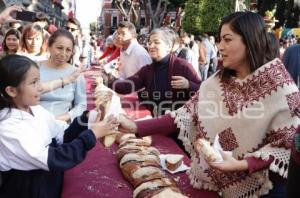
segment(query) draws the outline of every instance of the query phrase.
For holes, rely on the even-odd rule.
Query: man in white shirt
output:
[[[144,66],[152,63],[152,61],[148,53],[145,48],[138,43],[136,37],[136,31],[135,26],[131,23],[127,21],[126,21],[119,23],[119,25],[117,31],[117,38],[122,47],[120,55],[120,65],[121,63],[120,77],[121,79],[125,79],[131,76],[141,69],[140,68]]]

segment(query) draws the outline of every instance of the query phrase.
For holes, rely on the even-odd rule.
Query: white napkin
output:
[[[218,133],[215,137],[213,145],[214,150],[220,154],[221,156],[221,152],[219,151],[223,151],[223,152],[228,154],[232,156],[232,151],[224,151],[220,144],[219,140],[219,136]],[[223,161],[219,160],[220,161],[216,161],[215,163],[219,163]]]
[[[182,163],[176,170],[172,171],[168,169],[167,170],[166,163],[166,159],[168,156],[168,154],[160,154],[159,159],[160,157],[160,163],[163,169],[168,171],[169,172],[173,174],[176,173],[185,171],[191,168],[189,167],[183,163],[185,162],[183,160]]]
[[[108,117],[110,115],[114,115],[112,116],[116,117],[121,113],[123,112],[121,104],[120,97],[115,94],[113,94],[111,101],[109,105],[108,109],[104,118]]]
[[[105,72],[108,74],[112,73],[115,68],[116,63],[112,61],[108,63],[103,66]]]
[[[97,117],[98,113],[97,111],[93,109],[93,111],[92,109],[89,113],[88,124],[88,129],[91,129],[92,124],[95,122]]]

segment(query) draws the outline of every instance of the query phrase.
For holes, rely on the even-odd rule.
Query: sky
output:
[[[84,34],[89,29],[89,25],[91,22],[95,22],[97,21],[97,17],[100,14],[102,6],[102,1],[104,0],[76,0],[76,18],[80,21]]]

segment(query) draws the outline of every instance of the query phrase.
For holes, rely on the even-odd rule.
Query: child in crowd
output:
[[[55,120],[53,115],[38,105],[41,93],[41,87],[39,69],[36,63],[26,57],[18,55],[9,55],[0,60],[0,172],[1,179],[0,186],[0,198],[7,198],[17,197],[28,198],[55,198],[60,197],[60,193],[62,185],[63,171],[73,167],[83,161],[88,151],[94,147],[96,143],[96,139],[115,132],[114,130],[117,125],[116,118],[110,117],[100,122],[100,112],[97,118],[91,129],[87,129],[86,125],[89,113],[85,112],[78,118],[74,120],[68,128],[65,122]]]

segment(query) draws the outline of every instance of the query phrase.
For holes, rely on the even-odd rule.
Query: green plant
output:
[[[182,25],[184,30],[189,33],[196,34],[210,33],[215,34],[218,32],[218,28],[222,18],[227,15],[233,12],[234,6],[234,1],[230,0],[213,0],[215,1],[207,0],[188,0],[185,9],[185,15],[183,19]]]

